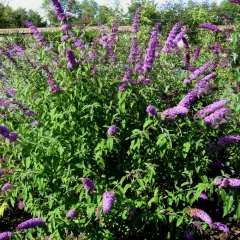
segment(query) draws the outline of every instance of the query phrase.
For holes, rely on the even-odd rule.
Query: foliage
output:
[[[49,36],[49,40],[53,39],[51,48],[27,41],[24,48],[27,56],[19,56],[9,43],[2,42],[1,70],[2,86],[2,116],[1,124],[18,133],[18,140],[11,142],[3,137],[1,143],[1,153],[3,158],[9,158],[7,163],[0,162],[2,169],[7,168],[13,171],[0,179],[2,185],[6,182],[12,183],[12,188],[4,192],[5,200],[9,205],[14,206],[20,201],[24,202],[26,211],[30,211],[34,217],[42,217],[46,225],[42,228],[30,229],[13,233],[13,239],[36,239],[45,235],[54,239],[66,239],[65,229],[75,235],[82,233],[89,239],[141,239],[150,238],[157,239],[159,235],[178,240],[184,231],[200,231],[193,227],[193,220],[188,213],[190,208],[202,208],[210,214],[215,222],[217,209],[223,209],[223,217],[233,217],[239,220],[239,194],[235,188],[216,186],[213,180],[218,176],[229,178],[239,176],[239,155],[238,143],[234,143],[223,149],[216,144],[219,138],[232,133],[239,134],[239,95],[235,86],[239,69],[221,66],[225,61],[229,65],[230,54],[229,49],[237,48],[224,39],[218,60],[208,47],[216,39],[208,38],[203,41],[204,47],[198,60],[190,62],[197,68],[212,60],[217,66],[216,70],[212,70],[217,76],[211,83],[211,91],[198,97],[186,116],[178,116],[171,121],[158,117],[167,108],[176,106],[192,87],[183,84],[183,80],[189,76],[189,72],[183,69],[184,63],[183,58],[188,51],[192,57],[195,45],[189,49],[174,47],[168,54],[162,52],[160,47],[165,41],[158,42],[156,50],[160,58],[155,55],[153,69],[143,74],[135,71],[131,80],[124,83],[122,80],[127,68],[136,66],[128,60],[131,47],[131,37],[137,36],[145,58],[151,45],[149,41],[149,27],[144,26],[137,34],[116,34],[114,26],[108,36],[107,47],[103,44],[104,36],[99,33],[95,41],[89,42],[83,32],[75,32],[71,30]],[[232,112],[228,121],[216,129],[209,126],[195,116],[197,111],[218,99],[229,99]],[[109,213],[102,212],[103,192],[114,191],[115,201]],[[91,195],[81,182],[86,177],[90,178],[96,187]],[[84,41],[84,49],[78,50],[73,38],[75,34]],[[159,114],[150,117],[145,109],[152,104]],[[141,76],[152,79],[147,86],[136,80]],[[67,215],[70,210],[76,210],[77,214],[70,222]],[[219,168],[211,167],[218,161],[222,161],[227,165]],[[114,134],[108,134],[108,128],[113,125],[118,128]],[[119,85],[127,84],[125,91],[119,91]],[[201,220],[201,224],[206,231],[211,229]],[[60,37],[68,34],[69,39],[60,41]],[[201,193],[207,194],[208,200],[201,199]],[[69,56],[69,48],[73,51],[74,57]],[[214,143],[215,149],[209,147],[209,143]],[[147,14],[151,6],[142,14]],[[17,93],[11,93],[13,89],[17,89]]]

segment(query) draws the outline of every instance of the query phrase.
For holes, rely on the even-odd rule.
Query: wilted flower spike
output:
[[[3,240],[11,238],[12,234],[11,232],[3,232],[1,233],[0,234],[0,240]]]
[[[115,195],[114,192],[105,192],[102,197],[103,197],[103,211],[104,213],[108,213],[111,209],[113,204],[114,204],[115,199]]]
[[[221,145],[219,146],[225,147],[225,145],[226,145],[233,142],[239,142],[240,140],[240,135],[236,135],[232,134],[230,135],[228,135],[219,139],[218,141],[218,145]]]
[[[68,220],[69,222],[72,221],[72,220],[75,216],[77,212],[75,211],[77,210],[70,210],[67,215]]]
[[[16,227],[16,230],[19,230],[32,228],[39,227],[43,227],[45,224],[41,217],[37,218],[34,218],[23,222]]]
[[[188,209],[187,214],[191,217],[195,217],[199,218],[203,221],[207,223],[210,227],[211,229],[213,225],[213,223],[211,217],[205,212],[202,210],[197,208],[193,208],[189,210]]]

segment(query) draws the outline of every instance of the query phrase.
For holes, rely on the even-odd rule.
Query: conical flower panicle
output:
[[[21,230],[30,228],[41,227],[45,226],[45,222],[43,221],[41,217],[37,218],[34,218],[23,222],[16,227],[16,230]]]
[[[114,192],[105,192],[102,197],[103,197],[103,211],[104,213],[108,213],[111,209],[113,205],[115,200],[115,196]]]

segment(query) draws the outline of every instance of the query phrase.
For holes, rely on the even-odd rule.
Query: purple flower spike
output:
[[[121,92],[126,90],[128,86],[128,84],[121,84],[119,87],[119,91],[121,91]]]
[[[216,121],[221,120],[223,119],[221,118],[223,118],[225,114],[227,114],[231,113],[231,109],[227,108],[222,108],[218,110],[216,110],[216,111],[205,118],[204,121],[207,126],[209,126],[213,125]]]
[[[70,29],[72,29],[72,25],[70,24],[65,24],[63,25],[59,28],[63,31],[66,31]]]
[[[230,0],[231,3],[234,3],[240,5],[240,0]]]
[[[52,3],[55,10],[56,15],[58,16],[58,20],[61,21],[62,21],[66,20],[67,16],[68,15],[64,14],[64,11],[61,5],[58,0],[52,0]]]
[[[202,46],[198,46],[194,51],[193,55],[192,60],[195,61],[198,59]]]
[[[163,120],[168,119],[172,120],[173,119],[177,116],[179,115],[181,116],[185,116],[188,112],[189,111],[188,108],[180,106],[175,106],[175,107],[167,109],[163,112],[161,113],[160,118]]]
[[[160,25],[161,24],[157,22],[153,28],[150,39],[149,41],[147,50],[146,55],[144,60],[144,64],[142,69],[144,73],[145,73],[149,72],[152,68],[155,58],[156,49],[158,45],[158,30]]]
[[[240,135],[232,135],[234,134],[223,137],[218,140],[218,145],[222,146],[223,147],[224,147],[228,144],[234,142],[239,142],[240,140]]]
[[[66,61],[68,62],[70,69],[71,69],[76,66],[78,65],[78,61],[77,63],[74,53],[70,50],[72,49],[67,49],[66,52]]]
[[[67,215],[68,220],[69,222],[72,221],[76,214],[77,213],[76,210],[70,210]]]
[[[139,54],[138,51],[138,41],[137,37],[132,37],[132,45],[129,57],[129,59],[128,59],[130,63],[133,63],[137,61],[137,58]]]
[[[1,190],[4,192],[12,188],[12,184],[8,183],[6,183],[2,186]]]
[[[206,200],[208,200],[208,196],[204,193],[201,193],[199,197],[200,198]]]
[[[141,11],[142,11],[144,7],[142,6],[138,8],[135,15],[134,20],[134,22],[132,26],[131,32],[136,33],[138,32],[140,25],[140,17]]]
[[[193,225],[197,228],[198,228],[201,234],[202,234],[202,228],[201,224],[197,221],[193,221]]]
[[[216,33],[221,33],[221,30],[216,26],[211,24],[203,23],[205,24],[200,24],[199,27],[202,28],[212,31]]]
[[[190,91],[179,103],[178,106],[184,107],[187,108],[193,103],[195,102],[198,94],[198,92],[194,90]]]
[[[189,210],[188,209],[187,214],[191,217],[195,217],[199,218],[203,221],[207,223],[210,227],[211,229],[213,225],[213,223],[211,217],[205,212],[202,210],[197,208],[193,208]]]
[[[197,78],[197,77],[204,73],[209,67],[213,65],[213,63],[211,62],[207,62],[209,63],[206,63],[196,70],[191,74],[189,75],[189,79],[192,80],[198,79]]]
[[[114,192],[105,192],[102,197],[103,197],[103,211],[104,213],[108,213],[111,209],[113,204],[114,204],[115,199],[115,195]]]
[[[209,74],[196,83],[195,88],[199,89],[204,88],[206,88],[208,82],[212,79],[216,78],[216,75],[214,74]]]
[[[45,224],[41,217],[37,218],[34,218],[23,222],[16,227],[17,232],[19,230],[20,230],[32,228],[39,227],[43,227]]]
[[[6,139],[8,142],[15,142],[16,141],[18,137],[18,133],[14,132],[11,132]]]
[[[213,228],[216,229],[220,230],[226,233],[229,233],[229,228],[224,224],[219,222],[215,222],[213,225]]]
[[[95,190],[95,186],[91,179],[87,178],[85,178],[82,180],[83,186],[84,184],[84,189],[90,190],[88,192],[89,196],[90,195],[94,194],[93,193],[94,188]]]
[[[151,116],[155,116],[157,113],[156,109],[153,107],[155,106],[149,105],[146,110],[147,113]]]
[[[8,128],[2,125],[0,125],[0,134],[4,137],[8,137],[9,135],[9,130],[7,129]]]
[[[0,234],[0,240],[3,240],[11,238],[12,234],[11,232],[3,232],[1,233]]]
[[[117,129],[116,125],[111,125],[108,130],[107,133],[109,136],[112,136],[117,134]]]

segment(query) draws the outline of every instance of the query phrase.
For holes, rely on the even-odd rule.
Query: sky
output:
[[[43,2],[43,0],[6,0],[4,1],[8,2],[11,7],[15,8],[22,7],[27,9],[27,10],[31,9],[36,10],[40,10],[41,6]],[[114,3],[114,0],[96,0],[96,3],[97,1],[99,5],[110,5]],[[127,4],[128,4],[132,1],[130,0],[120,0],[120,2],[121,6],[125,9],[127,8]],[[156,0],[156,2],[160,3],[160,4],[165,2],[165,0]],[[212,2],[217,2],[217,3],[221,1],[222,0],[208,0]],[[199,2],[204,1],[202,0],[196,0]]]

